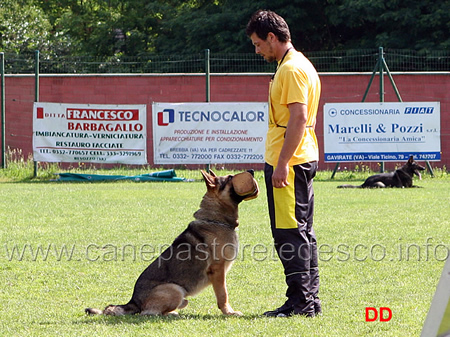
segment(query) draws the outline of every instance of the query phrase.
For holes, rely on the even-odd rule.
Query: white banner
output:
[[[152,103],[153,126],[154,164],[199,164],[242,163],[264,163],[265,136],[268,126],[268,103],[231,103]]]
[[[110,105],[49,103],[35,102],[33,109],[33,156],[35,161],[50,162],[81,162],[104,163],[147,164],[146,142],[147,138],[146,127],[146,105]]]
[[[439,161],[441,157],[440,136],[440,102],[392,102],[364,103],[330,103],[324,105],[324,162],[386,161],[405,161],[412,154],[416,160]]]

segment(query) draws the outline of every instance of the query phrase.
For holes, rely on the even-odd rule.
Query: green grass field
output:
[[[228,288],[232,307],[243,312],[244,317],[224,317],[216,306],[214,294],[211,288],[194,297],[178,317],[89,317],[84,314],[84,308],[126,303],[130,299],[135,280],[144,269],[191,221],[205,190],[199,172],[177,171],[179,176],[189,175],[197,181],[182,183],[55,183],[42,179],[35,182],[0,174],[0,231],[1,235],[0,258],[0,334],[4,336],[329,336],[419,336],[450,247],[449,234],[449,178],[445,173],[436,178],[426,177],[416,184],[424,188],[406,189],[342,190],[335,187],[343,181],[328,181],[330,172],[320,174],[315,183],[316,206],[315,227],[320,247],[321,295],[324,315],[314,318],[263,318],[262,312],[279,307],[284,301],[285,285],[281,265],[272,250],[272,242],[266,208],[265,190],[262,173],[256,172],[262,193],[257,199],[242,203],[240,210],[240,252],[228,276]],[[365,307],[388,307],[393,311],[390,322],[365,322]]]

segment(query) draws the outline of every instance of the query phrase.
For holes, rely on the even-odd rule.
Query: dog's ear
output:
[[[414,159],[412,155],[409,157],[408,163],[411,164],[414,162]]]
[[[213,177],[217,177],[217,176],[210,168],[209,170],[209,174]]]
[[[206,171],[202,170],[201,169],[201,173],[203,177],[208,189],[215,188],[216,185],[215,180],[215,174],[214,176],[209,174]]]

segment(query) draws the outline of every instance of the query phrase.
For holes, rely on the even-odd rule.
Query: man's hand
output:
[[[289,172],[289,166],[287,165],[285,166],[277,166],[274,171],[272,177],[272,184],[274,188],[281,188],[285,187],[289,185],[289,183],[287,180]]]
[[[285,134],[285,140],[281,150],[278,162],[272,176],[272,184],[274,188],[282,188],[288,186],[289,164],[290,159],[292,158],[304,135],[306,127],[307,117],[307,107],[305,104],[297,103],[288,104],[290,115]]]

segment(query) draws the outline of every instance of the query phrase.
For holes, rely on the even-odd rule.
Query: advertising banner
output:
[[[146,146],[147,142],[146,123],[146,105],[108,105],[47,103],[35,102],[33,109],[33,156],[35,161],[50,162],[81,162],[104,163],[147,164],[147,155]]]
[[[242,163],[264,163],[265,137],[267,130],[268,103],[231,103],[153,103],[153,130],[154,164],[199,164]]]
[[[387,161],[405,161],[412,154],[416,160],[437,161],[441,160],[440,133],[440,102],[390,102],[364,103],[330,103],[324,105],[324,162]]]

